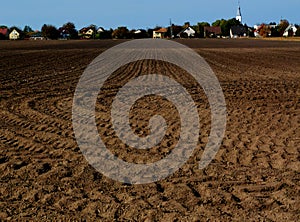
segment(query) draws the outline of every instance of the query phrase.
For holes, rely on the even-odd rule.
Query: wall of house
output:
[[[93,34],[93,30],[91,29],[90,29],[84,34],[91,35]]]
[[[162,33],[158,33],[155,31],[153,31],[153,38],[162,38],[162,36],[163,38]]]
[[[19,39],[20,36],[18,32],[14,30],[15,31],[12,31],[9,35],[9,39],[11,40],[15,40]]]
[[[189,28],[188,28],[183,32],[186,33],[189,37],[193,37],[195,35],[195,31],[193,29]]]

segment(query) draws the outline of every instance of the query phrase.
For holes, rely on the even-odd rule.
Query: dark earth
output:
[[[72,128],[72,106],[74,91],[81,75],[90,62],[105,50],[122,42],[121,40],[75,41],[0,41],[0,220],[23,221],[168,221],[300,221],[300,175],[299,166],[300,154],[300,42],[252,40],[246,39],[177,40],[192,48],[206,60],[217,76],[223,89],[227,105],[227,123],[226,134],[219,152],[209,166],[202,170],[198,170],[198,162],[206,144],[210,126],[210,110],[201,88],[193,83],[188,74],[170,64],[157,61],[140,61],[126,65],[115,72],[107,83],[103,95],[99,95],[97,107],[97,123],[100,136],[104,139],[110,150],[124,160],[135,162],[157,161],[162,158],[172,149],[178,138],[178,116],[172,104],[160,98],[147,98],[143,101],[138,101],[131,114],[132,129],[139,135],[147,134],[147,119],[154,112],[159,112],[169,122],[167,134],[160,146],[143,153],[121,144],[113,133],[109,115],[109,109],[112,99],[123,82],[143,72],[157,72],[171,76],[185,86],[197,104],[202,128],[199,137],[199,142],[194,154],[186,164],[174,174],[159,182],[142,185],[133,185],[116,182],[96,171],[85,159],[76,142]]]

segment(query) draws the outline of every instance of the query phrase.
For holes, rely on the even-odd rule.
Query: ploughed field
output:
[[[209,104],[200,86],[195,83],[186,72],[169,63],[151,60],[144,60],[128,64],[117,70],[106,83],[98,97],[96,108],[96,118],[99,134],[109,149],[120,158],[129,162],[146,163],[160,160],[173,149],[180,134],[180,123],[178,113],[173,105],[162,98],[153,96],[139,100],[131,110],[130,121],[133,131],[140,136],[149,135],[148,120],[153,114],[161,114],[169,125],[161,145],[149,150],[136,150],[123,144],[114,133],[110,118],[110,107],[114,97],[120,88],[133,77],[147,73],[159,73],[173,78],[185,87],[197,105],[201,127],[198,145],[189,161],[174,174],[159,182],[142,185],[131,185],[113,181],[95,170],[85,159],[76,142],[72,128],[72,106],[74,91],[81,75],[90,62],[105,50],[122,42],[110,40],[104,41],[0,41],[0,220],[34,219],[40,221],[62,220],[66,219],[77,220],[82,219],[108,221],[118,220],[151,221],[203,221],[209,219],[213,221],[299,221],[300,191],[299,153],[300,147],[300,42],[251,40],[216,40],[204,39],[202,40],[177,40],[192,48],[206,60],[219,79],[227,103],[227,124],[225,136],[221,147],[215,158],[209,166],[203,170],[198,170],[198,162],[206,145],[211,124]]]

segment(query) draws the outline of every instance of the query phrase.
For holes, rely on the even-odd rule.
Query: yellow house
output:
[[[16,40],[20,38],[20,36],[19,32],[15,29],[9,34],[9,39],[12,40]]]
[[[95,31],[91,28],[82,28],[79,32],[79,37],[80,35],[82,39],[89,39],[93,36],[94,32]]]
[[[93,29],[90,29],[84,34],[92,36],[94,32]]]

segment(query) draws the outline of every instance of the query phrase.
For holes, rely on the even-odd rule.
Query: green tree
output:
[[[136,39],[148,38],[149,37],[147,31],[143,29],[139,29],[138,31],[134,30],[131,31],[132,35],[133,38]]]
[[[194,27],[197,34],[196,33],[196,37],[200,38],[204,38],[204,27],[209,26],[211,25],[207,22],[199,22],[196,27],[195,25]]]
[[[41,31],[42,31],[43,38],[44,37],[48,39],[58,39],[59,35],[59,32],[56,27],[52,25],[48,25],[44,24]]]
[[[222,24],[227,21],[223,19],[220,20],[216,20],[216,21],[212,23],[213,24],[211,25],[216,27],[217,26],[221,26],[221,24]]]
[[[8,39],[8,36],[1,33],[0,34],[0,40],[4,40]],[[4,25],[1,25],[0,28],[3,29],[8,29],[8,27]]]
[[[223,36],[228,36],[229,34],[229,30],[227,28],[227,20],[223,19],[219,19],[212,23],[212,26],[219,26],[221,27],[221,31]]]
[[[23,30],[24,36],[24,38],[29,38],[31,34],[35,33],[34,32],[34,31],[30,26],[26,25]]]
[[[272,36],[272,30],[269,28],[271,27],[265,24],[262,24],[262,26],[259,31],[259,35],[265,38],[265,37],[269,37],[270,33]]]
[[[280,36],[282,37],[285,31],[289,25],[289,22],[286,20],[281,20],[279,25],[276,27],[278,31]]]
[[[234,18],[227,20],[223,19],[217,20],[211,24],[213,25],[211,26],[219,26],[221,27],[222,35],[225,36],[229,36],[230,34],[230,30],[232,26],[242,25],[239,21]]]
[[[271,36],[274,37],[280,37],[280,33],[276,27],[274,28],[273,26],[271,29]]]
[[[183,28],[181,27],[183,26],[177,25],[172,24],[172,30],[174,38],[177,38],[179,33],[181,32]],[[191,27],[197,32],[196,27],[195,26]]]
[[[119,27],[113,31],[112,34],[112,38],[121,39],[123,39],[130,38],[130,34],[128,28],[126,27]]]
[[[299,26],[296,32],[296,36],[299,37],[300,37],[300,28]]]
[[[26,25],[23,30],[23,31],[25,34],[30,33],[34,31],[30,26]]]
[[[243,25],[239,22],[241,21],[239,21],[234,18],[227,20],[221,27],[223,35],[225,36],[229,36],[230,34],[230,30],[232,26],[234,26]]]
[[[113,30],[111,29],[109,30],[104,30],[103,32],[99,33],[98,32],[99,38],[100,39],[111,39],[112,38],[112,34]]]
[[[152,28],[148,28],[147,31],[148,36],[151,38],[153,37],[153,33],[154,29]],[[173,31],[174,33],[174,28]]]
[[[62,29],[66,30],[70,36],[70,39],[77,39],[78,37],[78,31],[77,31],[75,26],[74,23],[70,22],[65,23],[62,27]]]

